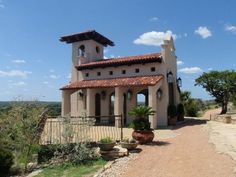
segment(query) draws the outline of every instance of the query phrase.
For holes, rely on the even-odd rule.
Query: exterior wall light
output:
[[[128,89],[127,93],[127,97],[130,101],[132,96],[132,91],[129,89]]]
[[[167,73],[167,79],[168,83],[173,83],[174,81],[173,73],[170,71]]]
[[[103,90],[101,93],[102,100],[103,99],[107,98],[106,97],[106,91]]]
[[[79,91],[79,96],[81,97],[85,96],[84,95],[83,91]]]
[[[177,80],[178,87],[182,87],[182,79],[179,77]]]
[[[157,98],[160,100],[162,98],[163,92],[160,88],[157,90]]]

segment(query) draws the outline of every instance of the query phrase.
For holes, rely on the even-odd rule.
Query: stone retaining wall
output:
[[[211,116],[211,120],[219,122],[229,123],[234,124],[236,124],[236,114],[234,113],[229,113],[221,115],[216,115],[212,117]]]

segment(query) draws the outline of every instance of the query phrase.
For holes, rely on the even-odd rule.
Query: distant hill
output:
[[[10,107],[19,105],[24,103],[35,104],[38,106],[42,106],[47,108],[49,109],[48,114],[49,116],[56,117],[60,115],[61,113],[61,102],[53,102],[37,101],[0,101],[0,111],[3,111],[10,108]]]

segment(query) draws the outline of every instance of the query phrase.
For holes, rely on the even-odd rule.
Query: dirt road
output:
[[[187,123],[183,126],[179,126],[173,131],[177,134],[179,134],[177,137],[164,140],[158,141],[152,145],[144,145],[140,147],[144,150],[140,154],[137,159],[131,162],[122,177],[190,177],[235,177],[236,175],[235,171],[236,163],[229,156],[222,154],[217,153],[213,144],[208,143],[208,133],[201,126],[206,123],[206,120],[195,120],[193,119]]]

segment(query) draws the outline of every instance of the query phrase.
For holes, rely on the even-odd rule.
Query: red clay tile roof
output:
[[[150,54],[136,56],[133,56],[116,58],[104,59],[100,61],[90,62],[91,63],[82,64],[75,67],[79,70],[90,69],[108,67],[119,66],[123,65],[140,64],[148,63],[157,62],[161,63],[162,62],[162,58],[161,53],[154,53]]]
[[[92,88],[103,88],[118,87],[126,86],[124,87],[141,86],[150,86],[154,85],[160,81],[163,77],[163,75],[157,75],[155,76],[140,76],[134,77],[116,78],[107,79],[93,80],[87,80],[77,81],[63,87],[61,90],[71,90],[75,89]]]
[[[114,46],[115,45],[114,42],[113,42],[99,33],[94,30],[92,30],[88,31],[79,33],[66,36],[61,37],[60,40],[62,42],[71,43],[81,41],[88,40],[92,39],[101,44],[105,46],[110,45],[110,46]]]

